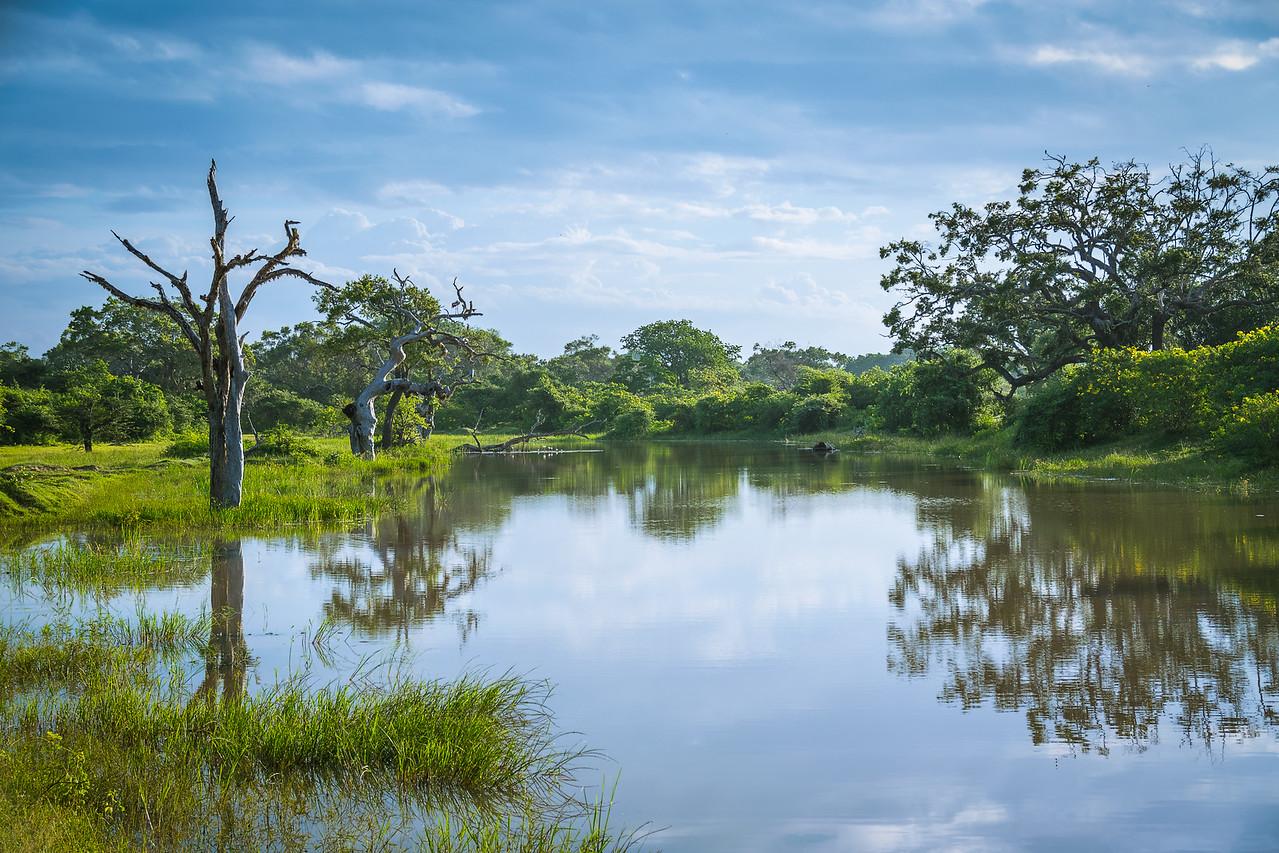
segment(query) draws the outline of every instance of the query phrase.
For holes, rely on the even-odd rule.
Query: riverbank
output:
[[[352,524],[394,507],[401,498],[393,489],[378,488],[379,475],[400,472],[429,474],[447,469],[458,445],[472,442],[470,435],[448,434],[365,461],[351,455],[346,439],[303,437],[284,454],[250,457],[245,473],[243,502],[237,509],[215,512],[208,509],[208,458],[173,456],[173,443],[164,441],[122,445],[100,445],[91,454],[74,445],[22,446],[0,447],[0,529],[64,524],[81,527],[152,528],[173,527],[204,530],[254,530],[313,524]],[[480,435],[484,443],[502,441],[509,435]]]
[[[878,452],[946,460],[969,466],[1016,473],[1044,480],[1115,480],[1136,483],[1238,492],[1279,490],[1279,471],[1257,466],[1195,443],[1173,443],[1154,437],[1133,438],[1063,453],[1044,453],[1013,445],[1011,428],[981,432],[970,436],[945,436],[929,439],[901,435],[861,434],[833,431],[793,437],[788,440],[809,445],[824,440],[847,452]]]
[[[215,513],[208,508],[208,469],[204,458],[172,458],[168,442],[99,447],[90,455],[74,445],[0,447],[0,529],[17,530],[59,524],[93,527],[206,530],[258,530],[304,525],[353,524],[393,508],[404,498],[392,488],[378,487],[386,473],[437,473],[448,467],[458,446],[473,441],[467,434],[437,434],[429,442],[399,449],[369,462],[350,455],[344,439],[305,439],[306,453],[253,459],[246,467],[243,503],[239,508]],[[1279,490],[1279,470],[1257,466],[1204,445],[1170,442],[1153,437],[1134,438],[1064,453],[1040,453],[1013,444],[1011,428],[927,439],[910,436],[829,431],[785,438],[790,442],[807,445],[826,440],[847,452],[884,453],[944,460],[967,466],[1013,472],[1045,480],[1109,480],[1239,492]],[[746,432],[654,437],[655,441],[777,441],[777,436]],[[506,439],[505,433],[480,436],[486,444]],[[582,439],[555,439],[556,445],[582,444]]]

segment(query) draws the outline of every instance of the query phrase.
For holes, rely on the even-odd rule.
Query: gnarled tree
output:
[[[458,382],[449,382],[448,375],[462,356],[481,358],[489,355],[473,347],[463,333],[462,324],[481,313],[464,297],[462,287],[453,281],[455,299],[446,310],[427,291],[393,269],[394,284],[370,275],[341,287],[326,283],[316,297],[317,306],[330,322],[342,324],[351,330],[357,341],[367,342],[368,337],[390,336],[387,354],[370,381],[343,410],[350,421],[349,431],[351,452],[370,459],[375,457],[375,438],[378,421],[374,405],[379,397],[389,395],[383,446],[391,446],[390,428],[396,407],[405,396],[422,398],[419,408],[431,422],[436,405],[451,396]],[[427,361],[432,365],[431,378],[417,381],[409,375],[407,346],[419,344],[427,348]]]
[[[201,363],[201,378],[198,384],[207,404],[210,466],[210,501],[214,508],[233,508],[241,503],[244,460],[241,412],[245,387],[250,375],[244,361],[243,338],[238,328],[259,288],[280,278],[293,277],[321,286],[325,283],[289,264],[291,259],[304,256],[296,221],[286,219],[284,245],[273,254],[261,254],[256,248],[228,258],[225,246],[226,229],[232,220],[223,205],[216,184],[216,163],[212,162],[206,179],[215,227],[210,242],[213,272],[206,292],[193,292],[185,271],[179,276],[165,269],[129,241],[112,232],[123,247],[162,280],[149,282],[157,297],[132,296],[102,276],[86,270],[80,274],[127,304],[165,314],[177,324]],[[230,277],[241,270],[250,278],[233,300],[230,289]]]
[[[1214,314],[1244,308],[1272,310],[1277,300],[1279,166],[1257,172],[1218,163],[1203,150],[1159,180],[1144,166],[1131,161],[1106,168],[1096,159],[1080,164],[1050,156],[1048,169],[1025,170],[1016,200],[991,203],[979,210],[959,204],[930,216],[940,239],[936,245],[902,239],[880,250],[894,265],[880,284],[900,298],[884,319],[899,348],[909,348],[926,358],[952,348],[972,349],[1014,389],[1049,376],[1065,365],[1083,361],[1091,348],[1136,347],[1160,349],[1171,343],[1196,345],[1196,328]]]

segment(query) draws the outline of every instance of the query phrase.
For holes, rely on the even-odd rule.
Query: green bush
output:
[[[209,442],[207,432],[188,431],[176,435],[163,452],[164,456],[174,458],[194,458],[208,454]]]
[[[284,426],[305,432],[318,432],[331,425],[333,418],[330,408],[287,390],[251,383],[249,387],[251,399],[247,400],[244,409],[256,427],[263,430],[278,426]]]
[[[1014,439],[1016,443],[1047,450],[1057,450],[1077,448],[1131,434],[1136,422],[1133,406],[1132,384],[1135,372],[1128,370],[1120,358],[1103,358],[1091,364],[1068,367],[1020,399],[1014,424]]]
[[[46,444],[56,440],[60,432],[61,425],[53,407],[52,393],[43,389],[24,389],[0,386],[0,398],[3,410],[3,427],[0,431],[0,444]]]
[[[697,433],[709,433],[728,432],[742,429],[743,426],[738,418],[737,396],[734,392],[714,391],[698,399],[693,407],[693,427]]]
[[[251,447],[254,457],[264,458],[293,463],[309,461],[321,457],[321,451],[318,445],[311,439],[288,427],[278,426],[262,432],[259,436],[259,443]]]
[[[1279,390],[1264,394],[1248,397],[1228,412],[1214,433],[1214,442],[1220,449],[1253,462],[1270,465],[1279,464]]]
[[[854,375],[844,370],[836,368],[815,368],[804,365],[797,368],[797,380],[794,390],[802,396],[814,396],[831,393],[846,396],[849,388],[857,381]]]
[[[799,398],[797,394],[786,391],[779,391],[762,383],[750,383],[740,389],[737,395],[737,416],[741,425],[737,429],[748,429],[760,432],[775,432],[782,428],[787,417]]]
[[[785,418],[785,426],[789,432],[808,433],[818,432],[834,427],[842,414],[844,406],[844,398],[838,393],[827,393],[814,396],[804,397],[795,402]]]
[[[886,429],[931,436],[949,432],[967,433],[975,428],[983,411],[991,402],[994,377],[990,371],[981,369],[976,357],[967,352],[955,350],[933,359],[913,361],[893,367],[885,377],[876,379],[880,392],[876,406],[878,417]]]
[[[618,384],[597,384],[593,385],[590,395],[592,397],[589,418],[610,437],[631,439],[645,436],[653,430],[656,422],[651,404]]]
[[[656,427],[656,421],[651,406],[642,401],[638,401],[634,404],[621,409],[615,413],[609,425],[607,433],[610,437],[616,438],[629,439],[641,438],[652,433]]]

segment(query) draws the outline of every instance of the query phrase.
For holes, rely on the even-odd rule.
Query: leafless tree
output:
[[[208,416],[210,468],[210,502],[214,508],[233,508],[241,503],[244,466],[243,437],[240,418],[245,387],[250,375],[243,358],[243,337],[238,327],[260,287],[287,276],[325,287],[326,283],[290,265],[290,259],[304,256],[296,221],[285,220],[285,245],[273,254],[262,254],[256,249],[227,258],[224,237],[232,219],[222,204],[216,184],[216,162],[211,163],[206,181],[215,225],[210,242],[213,265],[207,293],[193,293],[185,270],[180,276],[168,271],[126,239],[112,232],[126,250],[162,279],[149,283],[157,295],[153,298],[131,295],[96,273],[85,270],[81,275],[128,304],[165,314],[177,324],[201,362],[202,377],[198,385],[206,400]],[[237,298],[232,299],[229,278],[240,269],[251,275]]]

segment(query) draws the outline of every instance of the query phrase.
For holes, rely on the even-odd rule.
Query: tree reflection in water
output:
[[[390,632],[405,639],[411,630],[445,615],[451,603],[472,591],[493,572],[491,548],[459,541],[456,520],[484,518],[466,499],[468,490],[458,490],[462,505],[446,500],[434,476],[408,482],[388,483],[387,487],[408,490],[420,499],[420,512],[383,518],[368,524],[364,531],[373,560],[337,553],[324,554],[310,569],[312,576],[339,581],[324,606],[325,617],[347,624],[367,635],[380,635]],[[478,626],[478,615],[469,609],[450,614],[456,620],[463,643]]]
[[[217,700],[220,686],[222,700],[235,700],[243,694],[248,660],[248,652],[243,630],[244,586],[244,563],[241,540],[218,540],[213,543],[211,561],[210,588],[211,623],[209,647],[206,653],[205,675],[195,695],[197,699]]]
[[[913,559],[900,559],[890,598],[898,614],[889,624],[889,670],[910,677],[942,667],[947,676],[939,698],[971,709],[988,701],[1001,710],[1024,710],[1033,743],[1062,742],[1077,750],[1107,753],[1114,739],[1140,751],[1158,740],[1161,722],[1170,721],[1182,743],[1214,748],[1228,738],[1278,734],[1279,651],[1274,572],[1260,573],[1249,559],[1257,545],[1240,533],[1241,515],[1237,508],[1204,505],[1193,497],[1158,501],[1147,495],[1102,494],[1097,500],[1062,501],[1061,491],[987,488],[985,501],[921,504],[921,528],[935,532],[936,540]]]

